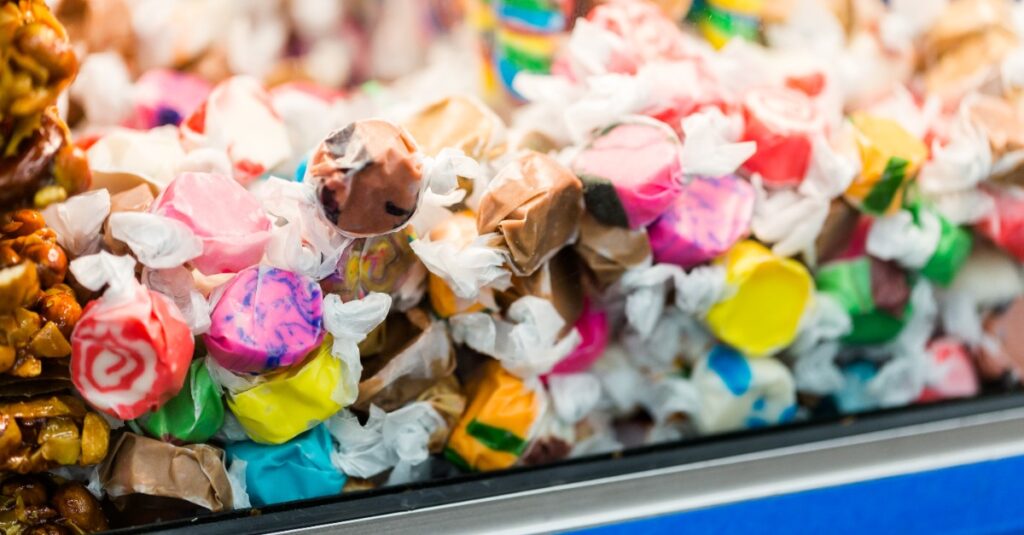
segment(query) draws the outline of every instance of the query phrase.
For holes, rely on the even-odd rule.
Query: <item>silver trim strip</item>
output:
[[[695,509],[771,496],[1009,457],[1024,455],[1024,407],[1004,410],[712,460],[486,498],[294,530],[285,533],[303,534],[343,532],[361,534],[481,533],[523,534],[559,531]]]

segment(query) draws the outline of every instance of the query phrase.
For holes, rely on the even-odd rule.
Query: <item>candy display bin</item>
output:
[[[796,533],[920,533],[932,530],[1010,533],[1024,529],[1018,506],[1024,470],[1024,393],[990,394],[976,399],[877,412],[815,423],[793,424],[766,431],[734,433],[585,458],[541,467],[472,475],[263,508],[209,515],[134,528],[172,533],[215,534],[271,532],[306,533],[532,533],[594,529],[598,532],[647,533],[697,532]]]
[[[373,532],[1024,533],[1024,2],[1010,0],[0,0],[0,535],[84,535],[103,532],[240,533]]]

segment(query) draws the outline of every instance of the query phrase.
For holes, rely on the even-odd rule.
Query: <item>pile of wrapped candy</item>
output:
[[[686,2],[493,0],[446,7],[393,0],[353,13],[332,2],[139,2],[62,0],[53,15],[43,0],[1,0],[0,10],[0,528],[9,531],[83,532],[540,463],[697,436],[977,395],[1020,385],[1024,361],[1024,6],[1009,0],[827,0]],[[421,44],[414,59],[389,39],[400,34]],[[483,52],[482,77],[464,75]]]

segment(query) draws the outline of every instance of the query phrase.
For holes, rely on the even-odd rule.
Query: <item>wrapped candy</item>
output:
[[[246,489],[253,506],[264,506],[304,499],[340,494],[346,482],[347,476],[333,466],[331,456],[334,449],[330,433],[325,425],[319,425],[282,445],[265,445],[252,442],[237,442],[228,446],[227,451],[232,463],[232,471],[238,465],[242,466]]]
[[[700,8],[695,10],[699,21],[699,27],[703,36],[716,48],[723,48],[732,38],[736,37],[755,42],[759,38],[761,23],[761,12],[763,5],[769,3],[758,0],[747,2],[738,2],[726,0],[707,0],[702,3]]]
[[[132,114],[125,122],[125,126],[138,129],[148,129],[165,125],[178,126],[184,118],[188,117],[206,101],[211,91],[211,86],[206,80],[194,75],[166,69],[155,69],[145,73],[135,81],[133,96],[134,104]]]
[[[979,225],[980,232],[1019,260],[1024,262],[1024,191],[1016,188],[1007,188],[1009,189],[994,192],[995,208]]]
[[[324,292],[337,294],[344,300],[359,299],[372,292],[387,293],[397,301],[404,302],[409,298],[408,294],[415,296],[415,300],[423,294],[419,291],[425,271],[410,246],[415,236],[411,229],[407,228],[395,232],[373,237],[357,239],[344,249],[338,262],[336,272],[319,282]]]
[[[159,194],[173,181],[186,156],[179,140],[177,129],[171,126],[164,126],[145,131],[138,131],[120,128],[110,130],[88,148],[87,154],[92,171],[94,188],[106,189],[112,196],[140,185],[147,185],[153,195]]]
[[[419,144],[419,149],[429,156],[435,156],[446,148],[455,148],[475,159],[482,159],[491,155],[500,148],[505,136],[505,125],[495,113],[475,98],[460,95],[447,97],[429,104],[404,121],[402,125]]]
[[[201,272],[208,275],[238,272],[259,262],[270,238],[270,221],[255,198],[239,184],[222,175],[202,173],[182,173],[176,177],[150,207],[150,212],[184,223],[203,243],[203,253],[192,260],[192,264]]]
[[[270,96],[257,80],[242,76],[227,79],[214,87],[205,101],[181,123],[182,144],[188,150],[207,148],[225,150],[231,162],[234,179],[243,184],[248,184],[287,159],[291,151],[287,130],[283,122],[272,107]]]
[[[979,380],[971,358],[965,346],[955,338],[948,337],[937,339],[931,342],[927,349],[933,371],[929,375],[926,385],[918,401],[924,402],[947,399],[972,397],[978,394],[980,388]]]
[[[807,269],[796,261],[775,256],[763,246],[753,241],[744,241],[737,244],[717,262],[726,268],[726,283],[736,289],[732,295],[712,306],[707,312],[707,323],[710,330],[716,337],[747,355],[756,357],[775,353],[791,343],[795,339],[800,321],[810,300],[813,283]]]
[[[422,177],[421,165],[415,157],[417,144],[403,130],[382,120],[367,120],[357,122],[330,134],[315,150],[309,161],[306,180],[315,186],[325,216],[345,234],[354,237],[370,237],[398,230],[406,224],[412,216],[419,202]]]
[[[927,278],[943,286],[949,286],[971,252],[973,241],[970,233],[918,203],[912,206],[911,210],[875,220],[868,235],[867,251],[877,258],[884,260],[894,260],[905,268],[918,271]]]
[[[520,72],[543,73],[550,70],[559,36],[572,22],[567,16],[573,4],[571,0],[544,0],[540,2],[517,0],[493,0],[492,5],[497,23],[497,30],[495,34],[494,61],[498,76],[509,94],[517,95],[512,83]]]
[[[729,250],[734,244],[748,234],[754,206],[754,190],[749,183],[732,175],[715,179],[695,179],[685,186],[683,192],[666,212],[647,229],[655,262],[669,263],[688,268],[710,261]]]
[[[599,359],[606,349],[610,335],[609,321],[607,312],[596,307],[590,301],[585,299],[581,313],[574,326],[580,334],[581,342],[576,348],[553,367],[550,374],[571,374],[585,372]]]
[[[580,235],[573,247],[583,263],[593,275],[598,287],[605,288],[618,281],[628,269],[638,267],[651,258],[651,247],[648,234],[645,230],[635,231],[623,228],[601,224],[588,213],[584,213],[580,223]]]
[[[573,164],[573,169],[583,183],[587,210],[601,223],[634,229],[646,226],[667,210],[683,190],[683,171],[681,157],[681,146],[675,133],[662,124],[649,120],[634,120],[612,125],[599,132],[586,148],[578,154]]]
[[[842,304],[852,319],[852,331],[843,339],[848,344],[871,344],[889,341],[899,334],[912,311],[910,304],[910,283],[905,272],[892,264],[868,257],[860,257],[855,259],[835,261],[822,267],[814,278],[819,291],[829,295]]]
[[[879,215],[892,213],[902,204],[906,187],[915,176],[928,155],[928,150],[922,141],[916,138],[891,119],[859,113],[851,117],[856,133],[856,139],[859,149],[862,167],[861,173],[848,188],[845,195],[846,199],[866,213]]]
[[[583,211],[583,189],[573,173],[548,156],[528,151],[506,165],[490,183],[480,202],[477,218],[477,230],[482,235],[496,231],[498,245],[508,252],[508,263],[514,273],[523,276],[531,275],[564,246],[574,240],[578,233],[578,223]]]
[[[264,382],[228,396],[228,406],[250,438],[259,443],[270,444],[282,444],[310,428],[310,421],[314,425],[328,418],[343,407],[345,398],[355,398],[356,392],[347,392],[342,362],[329,353],[334,340],[328,336],[319,348],[302,364],[267,377]]]
[[[319,285],[313,280],[302,275],[266,266],[254,266],[241,271],[229,282],[216,290],[209,331],[203,337],[212,358],[222,367],[235,372],[259,372],[289,366],[298,362],[321,342],[323,334],[323,296]]]
[[[147,289],[133,279],[134,261],[126,257],[114,257],[105,252],[95,256],[82,257],[72,262],[71,269],[80,283],[95,290],[109,285],[103,296],[87,305],[71,336],[72,353],[71,366],[72,379],[80,394],[97,409],[122,419],[132,419],[157,408],[174,396],[182,388],[192,357],[195,342],[178,308],[165,296]]]
[[[760,173],[766,186],[772,187],[797,186],[802,182],[810,166],[812,154],[812,138],[825,132],[825,121],[811,99],[805,93],[785,88],[763,88],[749,91],[743,99],[743,112],[745,124],[742,140],[757,142],[757,152],[743,164],[743,169],[750,173]]]
[[[979,362],[982,372],[991,377],[999,377],[1009,371],[1020,377],[1024,377],[1024,331],[1020,327],[1024,318],[1024,299],[1018,297],[1004,309],[993,314],[984,323],[985,341],[981,349],[983,358]]]
[[[384,342],[379,351],[363,351],[362,359],[365,367],[359,386],[359,396],[354,405],[355,410],[366,410],[371,404],[387,411],[393,411],[413,400],[429,388],[454,372],[456,361],[445,324],[433,320],[421,309],[413,309],[403,314],[393,314],[383,325]]]
[[[168,442],[179,443],[201,443],[210,440],[220,429],[224,422],[225,412],[220,389],[212,380],[203,360],[197,359],[191,363],[187,380],[181,391],[156,411],[144,415],[137,421],[147,434]]]
[[[450,436],[445,453],[447,459],[463,469],[485,471],[507,468],[515,464],[531,439],[535,428],[546,408],[547,401],[542,392],[526,385],[522,380],[507,372],[494,360],[484,364],[467,386],[469,404]]]
[[[446,318],[458,313],[478,312],[485,307],[477,300],[469,299],[458,296],[454,292],[441,276],[430,272],[428,276],[428,288],[431,306],[435,313],[441,317]],[[432,229],[429,238],[435,242],[442,241],[449,242],[463,251],[478,239],[476,218],[469,212],[458,212],[440,222]],[[500,270],[500,266],[493,266],[490,271]],[[481,256],[487,255],[485,251]]]
[[[95,533],[109,530],[109,524],[98,500],[80,483],[51,476],[40,475],[5,479],[0,486],[0,528],[7,533],[18,533],[36,531],[49,533],[67,530],[77,533]]]
[[[41,396],[26,400],[8,401],[0,399],[0,471],[19,473],[41,472],[62,465],[79,465],[86,466],[98,463],[107,455],[110,429],[105,420],[94,412],[87,410],[82,401],[69,395]]]
[[[793,379],[788,369],[777,360],[770,358],[750,359],[725,346],[716,346],[707,356],[698,362],[691,377],[700,397],[700,408],[696,416],[696,424],[701,432],[710,433],[757,428],[792,421],[796,414],[796,397]]]
[[[233,508],[235,497],[224,462],[224,451],[205,444],[178,446],[130,433],[124,433],[99,469],[99,480],[108,494],[115,499],[135,494],[172,498],[185,501],[215,512]]]

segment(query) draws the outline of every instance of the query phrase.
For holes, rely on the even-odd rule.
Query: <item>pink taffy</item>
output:
[[[201,77],[168,69],[156,69],[144,73],[135,83],[133,114],[125,121],[124,126],[131,128],[146,130],[168,124],[178,125],[186,117],[193,113],[207,98],[211,90],[211,84]]]
[[[695,179],[685,186],[683,192],[664,215],[647,228],[655,261],[659,263],[669,263],[688,268],[707,262],[726,252],[738,241],[748,235],[754,208],[755,192],[749,183],[733,175],[715,179],[705,178]]]
[[[1024,189],[1016,188],[1008,188],[1002,189],[992,188],[988,191],[994,199],[995,207],[978,225],[979,231],[990,239],[997,245],[1011,254],[1020,261],[1024,263]]]
[[[215,87],[206,101],[181,123],[180,128],[183,146],[188,150],[199,148],[215,148],[226,152],[233,166],[234,178],[243,184],[248,184],[288,158],[291,154],[290,140],[284,122],[273,108],[269,94],[256,79],[242,76],[235,76],[222,82]]]
[[[614,125],[600,132],[576,158],[572,168],[583,182],[586,207],[603,224],[637,229],[648,225],[665,212],[682,191],[684,177],[680,156],[681,145],[675,133],[665,125],[656,121],[636,119]]]
[[[927,358],[931,359],[933,373],[929,374],[929,382],[919,397],[918,402],[928,402],[948,399],[974,397],[979,391],[979,380],[975,368],[964,344],[955,338],[944,337],[934,340],[929,344],[926,354]]]
[[[180,312],[167,298],[132,281],[127,290],[114,296],[104,296],[88,304],[72,335],[71,378],[79,393],[95,408],[121,419],[133,419],[158,408],[176,394],[182,387],[193,356],[194,339]]]
[[[260,261],[270,237],[270,220],[264,212],[258,200],[243,187],[229,178],[217,174],[189,172],[181,174],[172,181],[150,207],[150,212],[185,223],[203,243],[203,253],[191,262],[198,270],[207,275],[237,272]]]
[[[212,312],[210,329],[204,336],[204,342],[211,356],[220,366],[232,371],[257,373],[295,364],[320,344],[323,338],[323,296],[318,283],[309,277],[267,266],[254,266],[240,272],[236,277],[216,291],[213,297],[216,303]]]
[[[609,326],[606,311],[595,307],[585,298],[582,312],[575,325],[581,337],[581,341],[574,351],[565,357],[555,365],[549,374],[568,374],[584,372],[590,369],[594,362],[603,354],[609,340]]]
[[[742,165],[743,169],[750,173],[760,173],[766,186],[773,187],[796,186],[802,182],[810,164],[813,136],[825,133],[825,122],[811,99],[804,93],[790,89],[766,87],[749,91],[742,102],[745,124],[742,140],[757,142],[757,152]]]

